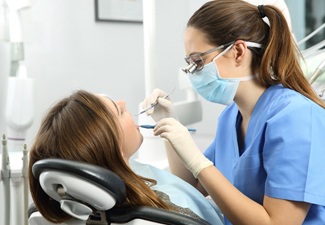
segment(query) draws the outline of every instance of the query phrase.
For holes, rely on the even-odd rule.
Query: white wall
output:
[[[36,79],[36,110],[35,120],[27,135],[27,144],[31,145],[40,123],[42,117],[46,111],[55,101],[77,89],[84,89],[95,92],[106,92],[115,99],[125,99],[130,112],[136,113],[138,109],[138,103],[145,97],[144,78],[144,66],[143,33],[142,24],[130,23],[102,22],[95,22],[94,7],[94,1],[76,0],[57,0],[53,1],[43,0],[34,0],[30,9],[26,10],[22,13],[25,44],[25,57],[29,76]],[[186,21],[195,8],[202,4],[206,0],[196,1],[180,0],[176,1],[168,0],[157,0],[159,17],[157,24],[157,86],[167,91],[177,86],[177,79],[178,69],[184,65],[183,32],[186,26]],[[220,110],[220,106],[204,102],[204,122],[193,125],[198,129],[197,136],[214,136],[215,126]],[[183,100],[185,95],[177,88],[172,97],[173,101]],[[207,147],[208,143],[202,143],[203,148]]]
[[[31,9],[25,11],[23,15],[24,22],[25,52],[29,76],[35,78],[36,84],[36,110],[35,121],[29,132],[27,141],[31,142],[38,128],[42,116],[50,105],[55,101],[77,89],[84,89],[95,92],[104,92],[109,94],[114,98],[126,99],[129,104],[130,110],[136,109],[136,105],[143,97],[143,36],[140,24],[111,23],[96,23],[94,13],[94,1],[62,0],[49,1],[45,0],[34,0]]]

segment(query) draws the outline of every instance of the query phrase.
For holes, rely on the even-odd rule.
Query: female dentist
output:
[[[194,13],[188,22],[184,37],[187,67],[183,70],[188,73],[192,85],[201,96],[211,102],[228,105],[219,118],[215,139],[202,155],[186,128],[173,118],[173,107],[169,99],[160,98],[167,93],[157,89],[143,102],[143,107],[150,105],[158,99],[159,106],[148,112],[157,123],[153,134],[166,139],[166,147],[171,169],[173,173],[190,183],[207,196],[209,194],[225,215],[225,224],[272,225],[325,224],[325,151],[325,138],[320,136],[325,130],[325,105],[315,94],[305,78],[299,65],[300,55],[284,16],[277,8],[267,5],[254,6],[244,1],[234,0],[215,0],[206,3]],[[269,19],[269,25],[263,19]]]

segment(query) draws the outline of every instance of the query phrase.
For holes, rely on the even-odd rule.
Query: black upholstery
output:
[[[144,206],[137,206],[139,207],[125,208],[114,208],[110,210],[106,211],[106,213],[108,224],[115,223],[122,224],[126,223],[135,219],[142,219],[146,221],[156,222],[157,224],[176,225],[211,225],[211,224],[202,220],[197,220],[191,217],[163,209]],[[32,202],[28,209],[28,218],[30,218],[32,214],[39,211]],[[92,216],[95,217],[97,216]]]
[[[121,178],[111,171],[101,167],[83,162],[78,162],[69,160],[50,158],[52,159],[48,159],[40,160],[35,163],[32,168],[33,175],[38,179],[40,175],[43,171],[49,170],[53,170],[68,173],[66,174],[71,174],[79,176],[88,181],[99,186],[104,190],[111,194],[116,199],[117,203],[121,203],[125,200],[126,192],[126,188],[124,183]]]
[[[28,206],[27,215],[29,219],[33,213],[38,212],[38,210],[35,205],[36,204],[32,203]]]
[[[183,215],[182,214],[158,208],[143,206],[137,206],[139,207],[125,208],[121,209],[117,208],[114,208],[110,210],[106,211],[107,220],[111,222],[118,223],[125,223],[131,221],[136,218],[159,223],[159,224],[176,225],[212,225],[204,220],[198,220],[189,216]]]

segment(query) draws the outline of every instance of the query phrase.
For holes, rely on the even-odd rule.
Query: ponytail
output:
[[[273,84],[281,84],[285,87],[295,90],[313,101],[325,109],[325,105],[315,93],[313,89],[305,77],[300,66],[300,60],[302,56],[296,43],[294,40],[284,16],[277,8],[269,5],[264,6],[258,6],[257,10],[261,15],[261,11],[269,19],[269,33],[268,38],[265,44],[265,51],[262,56],[261,63],[259,70],[259,77],[261,84],[267,87]]]

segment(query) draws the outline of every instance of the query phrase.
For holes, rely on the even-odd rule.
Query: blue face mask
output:
[[[235,95],[237,91],[240,81],[250,80],[255,78],[255,75],[239,78],[221,78],[217,67],[215,61],[217,59],[226,53],[234,45],[231,45],[213,59],[213,61],[205,65],[204,65],[203,69],[199,71],[195,71],[194,73],[189,75],[190,80],[193,87],[196,91],[199,94],[208,101],[225,105],[228,105],[232,103]],[[246,42],[247,46],[260,47],[260,44],[250,42]]]

